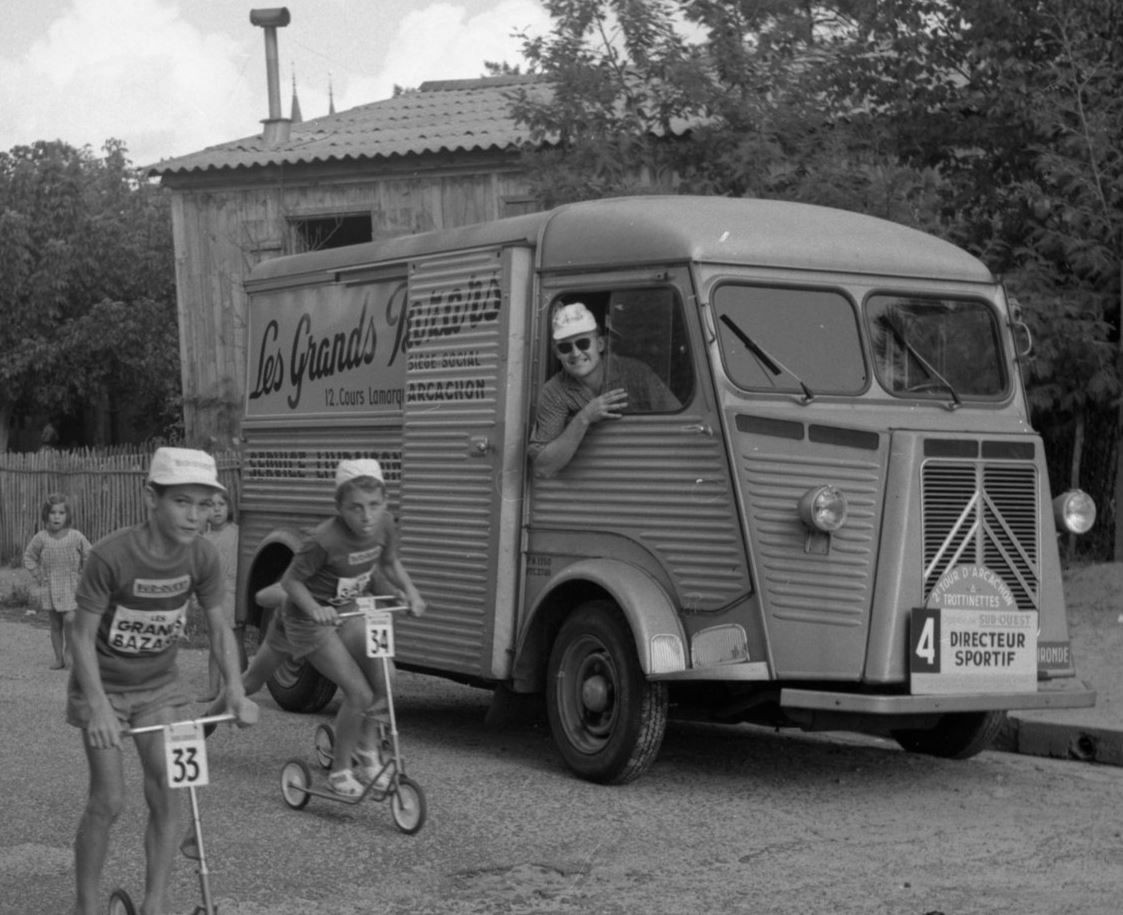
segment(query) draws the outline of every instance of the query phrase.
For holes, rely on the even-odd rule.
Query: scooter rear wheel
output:
[[[306,806],[311,796],[307,790],[311,782],[311,774],[306,764],[301,759],[292,759],[284,764],[281,774],[281,789],[283,798],[287,805],[295,810],[299,810]]]
[[[421,787],[411,779],[403,775],[398,777],[396,786],[392,791],[390,798],[392,816],[397,827],[406,834],[414,834],[420,830],[425,823],[427,811],[425,797]]]
[[[110,894],[107,910],[108,915],[137,915],[137,911],[128,893],[123,889],[117,888]]]

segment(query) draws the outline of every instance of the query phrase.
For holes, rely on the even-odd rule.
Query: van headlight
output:
[[[1096,520],[1096,508],[1093,498],[1079,489],[1068,491],[1056,497],[1053,501],[1054,520],[1058,531],[1064,533],[1083,534],[1090,530]]]
[[[839,529],[844,525],[847,518],[848,508],[846,499],[840,490],[830,485],[823,485],[807,491],[801,498],[799,504],[799,515],[804,524],[810,529],[829,533]]]

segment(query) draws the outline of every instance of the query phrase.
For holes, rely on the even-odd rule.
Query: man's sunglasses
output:
[[[572,341],[562,341],[555,344],[556,351],[562,355],[566,355],[570,353],[575,345],[580,352],[587,352],[593,344],[593,338],[589,337],[582,337]]]

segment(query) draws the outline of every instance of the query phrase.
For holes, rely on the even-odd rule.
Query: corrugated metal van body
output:
[[[527,604],[533,606],[540,588],[563,573],[567,565],[586,559],[617,559],[644,571],[668,594],[686,636],[719,626],[736,627],[737,661],[764,663],[766,655],[758,608],[753,603],[746,548],[704,353],[703,334],[696,310],[686,307],[683,345],[675,358],[688,366],[695,382],[680,411],[623,416],[591,426],[575,456],[556,478],[530,480],[527,497],[529,533],[527,568]],[[542,280],[540,326],[546,327],[546,308],[561,290],[658,290],[685,304],[695,299],[689,269],[682,261],[578,274],[546,275]],[[649,607],[631,606],[637,629]],[[635,295],[635,321],[641,324],[642,294]],[[545,362],[548,340],[537,343]],[[755,645],[755,653],[745,656],[743,645]],[[621,603],[628,604],[625,594],[615,592]],[[536,379],[547,373],[531,371]],[[703,667],[713,662],[697,659]]]
[[[249,365],[242,514],[243,576],[265,544],[282,536],[291,549],[305,528],[333,514],[332,483],[336,462],[345,457],[375,457],[382,461],[390,503],[399,520],[401,559],[430,606],[424,619],[398,621],[398,657],[403,663],[486,679],[505,677],[514,636],[521,502],[524,483],[525,389],[508,380],[524,378],[525,326],[533,274],[530,248],[491,245],[443,255],[426,254],[398,263],[332,263],[329,269],[265,279],[253,289],[250,314],[255,355]],[[253,588],[243,579],[243,596]]]
[[[525,476],[525,329],[532,281],[531,252],[526,248],[489,247],[426,258],[413,264],[409,281],[408,379],[405,398],[401,511],[401,559],[430,606],[424,618],[399,622],[401,662],[495,680],[507,676],[514,636],[522,495]]]
[[[339,283],[328,273],[264,284],[252,291],[249,334],[253,354],[248,362],[242,502],[240,508],[240,594],[244,597],[256,553],[273,534],[285,533],[291,546],[302,530],[333,514],[333,468],[344,457],[373,457],[381,461],[391,505],[398,500],[401,477],[401,416],[405,371],[403,346],[406,273],[401,265],[361,284]]]

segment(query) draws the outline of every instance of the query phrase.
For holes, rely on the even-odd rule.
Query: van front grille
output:
[[[999,575],[1011,590],[1021,610],[1037,610],[1040,588],[1040,553],[1038,539],[1038,470],[1031,462],[967,462],[931,460],[925,464],[922,476],[925,598],[949,569],[961,564],[982,564]]]

